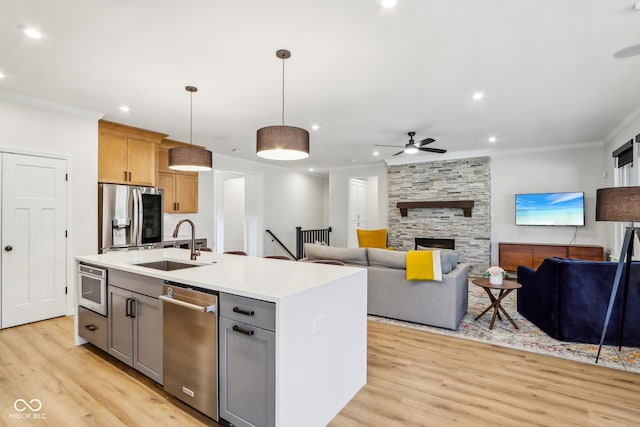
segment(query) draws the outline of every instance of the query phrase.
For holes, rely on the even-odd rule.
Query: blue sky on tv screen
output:
[[[516,194],[516,224],[521,225],[584,225],[584,193],[580,192],[575,192],[571,193],[552,193],[530,194]]]

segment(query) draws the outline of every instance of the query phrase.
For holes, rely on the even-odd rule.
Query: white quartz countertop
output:
[[[167,248],[141,251],[110,252],[105,254],[77,256],[75,260],[95,265],[167,280],[208,289],[274,302],[295,294],[362,271],[360,268],[263,258],[259,257],[202,252],[196,262],[205,265],[172,271],[163,271],[139,266],[135,264],[166,259],[189,262],[190,251],[186,249]]]

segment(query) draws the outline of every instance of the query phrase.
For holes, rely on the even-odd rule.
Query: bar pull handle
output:
[[[125,316],[127,317],[131,317],[131,313],[130,310],[131,306],[130,304],[131,298],[127,298],[126,301],[125,312]]]
[[[124,171],[124,180],[125,182],[128,181],[128,176],[127,171]]]
[[[177,206],[176,210],[177,210],[181,209],[179,207],[179,202],[177,202],[176,205]]]
[[[89,325],[85,325],[85,328],[92,332],[97,330],[99,328],[93,324],[87,324]]]
[[[131,181],[132,180],[132,176],[130,170],[128,173],[128,181]]]
[[[248,336],[252,336],[254,333],[254,331],[252,330],[248,330],[241,328],[238,326],[233,326],[232,330],[235,332],[238,332],[244,334]]]
[[[181,306],[190,309],[206,313],[216,313],[216,305],[202,306],[173,298],[172,296],[166,295],[160,295],[158,298],[164,302],[165,302]]]
[[[253,310],[244,310],[238,307],[234,307],[232,311],[236,313],[248,316],[254,316],[255,314]]]
[[[136,301],[133,297],[130,302],[131,306],[131,318],[135,318],[137,315],[137,299]]]

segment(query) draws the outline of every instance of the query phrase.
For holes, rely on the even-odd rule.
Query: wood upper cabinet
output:
[[[98,182],[150,186],[156,186],[156,175],[157,147],[165,136],[167,135],[101,120],[99,124],[98,157]]]
[[[198,213],[198,173],[194,172],[176,171],[168,168],[168,152],[170,148],[188,145],[176,141],[164,140],[158,149],[158,178],[157,176],[158,187],[164,189],[164,213]]]

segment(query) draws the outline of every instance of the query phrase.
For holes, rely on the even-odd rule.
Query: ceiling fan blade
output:
[[[427,138],[421,141],[417,144],[418,147],[422,147],[424,146],[432,143],[435,142],[435,139],[431,138]]]
[[[404,150],[398,152],[394,154],[392,155],[395,156],[396,156],[400,154],[404,153]]]
[[[434,148],[424,147],[419,147],[417,148],[421,151],[429,152],[438,153],[442,154],[447,152],[447,150],[443,149]]]
[[[374,146],[385,147],[390,147],[399,148],[402,146],[392,145],[386,145],[378,144],[374,144]]]

